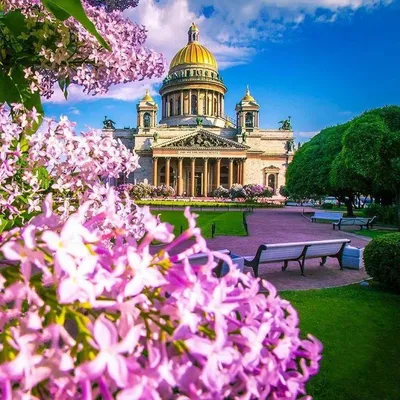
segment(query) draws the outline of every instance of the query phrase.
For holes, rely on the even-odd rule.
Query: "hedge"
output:
[[[400,292],[400,233],[393,233],[384,235],[375,239],[367,245],[364,251],[364,261],[366,270],[369,275],[377,281]]]

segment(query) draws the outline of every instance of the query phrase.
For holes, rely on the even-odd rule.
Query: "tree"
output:
[[[293,160],[289,165],[286,177],[287,190],[292,198],[297,200],[301,200],[309,198],[319,198],[328,195],[332,195],[338,198],[338,200],[346,204],[349,217],[353,215],[353,210],[352,201],[354,197],[354,190],[348,185],[341,185],[341,179],[331,179],[331,174],[336,158],[340,153],[342,149],[342,139],[345,131],[350,124],[344,124],[333,127],[326,128],[308,142],[303,145],[295,154]]]
[[[392,106],[366,112],[359,117],[353,120],[343,139],[343,146],[342,155],[345,165],[352,174],[361,178],[357,184],[362,186],[364,191],[369,189],[375,193],[380,193],[388,191],[394,196],[398,209],[398,218],[400,227],[400,107]]]

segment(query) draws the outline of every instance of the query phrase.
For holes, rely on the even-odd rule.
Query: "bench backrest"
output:
[[[325,256],[333,256],[339,253],[343,245],[343,241],[342,243],[328,243],[314,244],[309,247],[308,248],[306,252],[306,258],[320,257]]]
[[[314,241],[279,244],[266,244],[261,246],[265,249],[261,251],[259,263],[267,263],[273,261],[295,260],[301,256],[306,246],[308,246],[306,253],[306,258],[320,257],[325,256],[332,256],[338,254],[344,244],[352,242],[350,239],[333,239],[335,240]]]
[[[315,211],[313,218],[318,219],[325,219],[338,220],[342,218],[343,214],[344,213],[338,212],[327,212],[317,211],[316,213]]]
[[[268,262],[272,260],[281,261],[288,259],[296,259],[300,257],[304,249],[304,245],[299,245],[297,246],[293,245],[283,246],[277,247],[273,245],[267,245],[267,250],[262,252],[260,258],[260,262],[263,263]]]
[[[370,219],[368,218],[361,218],[358,217],[354,218],[342,218],[341,220],[341,224],[344,225],[348,225],[367,224]]]

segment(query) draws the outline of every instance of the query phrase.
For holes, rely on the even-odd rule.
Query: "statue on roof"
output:
[[[289,153],[294,150],[295,146],[294,140],[292,139],[288,140],[287,140],[285,144],[285,149],[287,153]]]
[[[199,117],[197,117],[196,120],[196,125],[198,126],[202,126],[203,124],[203,119],[202,119]]]
[[[107,116],[105,116],[103,122],[103,129],[115,129],[115,122],[110,119],[107,119]]]
[[[155,133],[154,131],[153,138],[154,143],[157,143],[159,136],[158,132],[156,131]]]
[[[246,143],[247,141],[247,135],[246,131],[243,131],[242,136],[242,143]]]
[[[288,116],[288,119],[286,119],[278,122],[282,125],[279,128],[279,130],[290,131],[292,130],[291,120],[291,116]]]

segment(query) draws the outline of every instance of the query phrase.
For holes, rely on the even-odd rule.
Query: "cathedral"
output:
[[[199,31],[194,22],[188,32],[188,44],[177,52],[171,62],[168,75],[164,80],[159,92],[161,97],[161,119],[158,123],[158,106],[148,91],[137,105],[137,128],[113,129],[114,137],[119,139],[140,156],[140,168],[124,182],[145,182],[155,185],[171,185],[179,196],[209,196],[219,185],[229,189],[234,183],[243,184],[257,183],[271,187],[277,195],[280,186],[285,185],[285,174],[287,166],[293,155],[292,149],[293,137],[290,120],[282,121],[280,129],[260,129],[259,124],[260,106],[247,87],[245,95],[236,106],[236,119],[229,118],[225,113],[224,102],[227,89],[219,72],[217,61],[211,52],[199,43]]]

